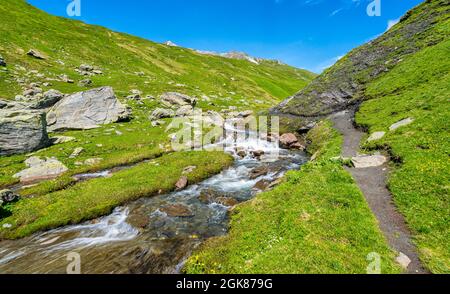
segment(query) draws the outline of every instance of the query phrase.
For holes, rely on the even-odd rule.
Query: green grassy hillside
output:
[[[450,168],[449,157],[450,153],[449,128],[450,116],[449,98],[450,94],[450,41],[448,40],[424,50],[407,59],[387,75],[369,84],[365,94],[372,99],[363,104],[356,117],[358,123],[366,127],[370,132],[383,131],[388,133],[383,139],[366,145],[365,148],[387,150],[396,163],[392,164],[393,172],[389,180],[389,186],[399,210],[403,213],[414,234],[421,258],[430,270],[437,273],[450,273],[450,194],[449,190]],[[389,131],[389,126],[398,121],[407,118],[415,119],[413,123],[393,132]],[[450,22],[447,22],[447,32],[450,32]]]
[[[301,171],[290,172],[283,183],[272,191],[260,194],[253,200],[239,206],[233,211],[230,233],[226,236],[208,240],[189,260],[185,269],[188,273],[262,274],[267,273],[286,274],[299,273],[304,274],[318,273],[322,274],[351,273],[365,274],[370,261],[366,258],[374,251],[380,255],[382,273],[397,273],[401,271],[394,261],[395,254],[389,249],[363,196],[350,175],[339,162],[329,159],[341,155],[342,137],[332,128],[330,122],[325,122],[318,125],[309,135],[308,139],[312,141],[309,152],[318,154],[317,159],[303,166]]]
[[[197,181],[220,171],[231,163],[230,156],[223,153],[201,153],[171,154],[169,134],[165,130],[165,125],[153,127],[148,118],[153,109],[160,106],[159,99],[145,99],[140,103],[125,99],[133,89],[141,91],[143,97],[150,95],[156,97],[165,92],[174,91],[200,98],[197,106],[205,110],[223,110],[233,106],[240,110],[262,110],[274,105],[305,86],[316,74],[284,65],[276,61],[262,60],[258,65],[247,61],[199,54],[192,50],[160,44],[125,34],[113,32],[108,29],[50,15],[29,5],[23,0],[2,0],[0,7],[0,54],[6,62],[6,67],[0,66],[0,97],[9,100],[22,93],[25,87],[31,83],[40,83],[43,90],[55,89],[67,94],[103,86],[112,86],[120,100],[132,108],[134,117],[131,122],[101,126],[98,130],[72,131],[59,134],[74,137],[73,141],[37,151],[33,155],[43,157],[54,157],[68,167],[69,171],[56,180],[42,182],[35,186],[19,192],[23,198],[0,211],[0,238],[8,237],[12,238],[24,236],[35,231],[75,222],[108,213],[112,207],[142,196],[150,196],[160,191],[170,191],[179,176],[179,171],[189,165],[198,166],[198,175],[194,174],[192,181]],[[98,179],[86,185],[74,183],[73,174],[91,172],[138,163],[147,158],[168,164],[164,169],[141,164],[121,173],[111,179]],[[0,158],[0,188],[6,188],[20,181],[12,176],[27,167],[24,162],[30,153]],[[89,87],[81,86],[78,82],[88,78],[75,71],[83,63],[100,69],[104,73],[88,77],[93,83]],[[31,49],[39,51],[46,59],[36,59],[26,54]],[[82,153],[75,158],[69,158],[76,148],[83,148]],[[163,180],[154,181],[148,178],[157,173]],[[87,159],[99,159],[92,165],[84,164]],[[65,82],[61,75],[65,75],[74,83]],[[130,184],[133,178],[144,180]],[[75,202],[72,195],[79,195]],[[111,181],[119,186],[111,185]]]
[[[211,96],[212,101],[217,107],[200,100],[199,107],[214,108],[231,105],[247,109],[261,109],[271,106],[302,88],[315,76],[311,73],[272,61],[264,61],[259,65],[243,60],[237,60],[214,56],[201,55],[189,49],[167,46],[129,35],[114,32],[102,27],[89,25],[80,22],[52,16],[29,5],[23,0],[3,0],[0,9],[0,52],[8,64],[5,71],[0,71],[0,97],[11,98],[22,92],[22,86],[16,81],[21,80],[26,84],[32,82],[44,82],[48,79],[56,79],[60,74],[65,74],[76,83],[70,84],[59,81],[50,81],[52,86],[48,87],[67,93],[83,90],[77,82],[86,78],[78,74],[74,69],[84,63],[100,68],[104,74],[92,77],[94,87],[106,85],[112,86],[120,97],[128,96],[131,89],[139,89],[146,95],[158,96],[167,91],[176,91],[200,97],[204,95]],[[46,60],[38,60],[26,55],[27,51],[32,48],[37,50],[46,56]]]
[[[450,6],[448,1],[433,0],[425,2],[405,15],[400,23],[378,39],[355,49],[314,81],[291,100],[277,109],[298,116],[290,118],[293,124],[302,126],[312,113],[321,116],[334,108],[324,104],[320,94],[354,82],[349,104],[344,103],[333,111],[356,102],[363,102],[356,116],[356,122],[371,133],[385,131],[385,137],[375,142],[361,142],[365,153],[380,150],[391,155],[390,173],[388,185],[398,209],[405,217],[424,266],[432,273],[450,273],[450,199],[449,186],[450,172],[449,109],[450,85]],[[189,260],[186,269],[190,273],[207,272],[304,272],[311,273],[360,272],[364,270],[361,261],[368,248],[360,238],[371,240],[371,246],[384,246],[378,231],[369,223],[373,218],[352,179],[332,158],[340,154],[339,147],[341,143],[325,123],[321,123],[309,133],[314,153],[317,145],[325,151],[320,154],[318,163],[309,163],[299,172],[291,172],[284,183],[271,192],[261,194],[252,202],[239,207],[233,217],[230,235],[221,239],[211,240]],[[407,118],[414,119],[413,123],[393,131],[389,131],[390,125]],[[389,251],[381,251],[386,259],[384,271],[392,271]],[[380,58],[366,64],[354,63],[365,55]],[[416,34],[404,35],[414,30]]]
[[[406,58],[419,51],[448,39],[448,31],[446,24],[450,16],[450,4],[445,0],[428,0],[411,10],[401,18],[399,23],[379,37],[353,50],[319,76],[291,99],[285,101],[273,110],[278,113],[295,115],[304,118],[292,124],[293,127],[305,125],[314,117],[324,117],[329,114],[346,108],[350,105],[359,103],[367,98],[364,93],[368,83],[384,75],[399,64]]]

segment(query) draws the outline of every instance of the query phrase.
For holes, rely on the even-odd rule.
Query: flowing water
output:
[[[78,225],[64,227],[17,240],[0,242],[0,273],[65,273],[74,253],[80,255],[81,273],[178,273],[186,260],[197,246],[209,238],[227,234],[230,208],[214,201],[202,201],[200,195],[205,194],[212,194],[235,199],[240,203],[249,200],[261,191],[253,187],[263,180],[269,183],[283,176],[286,171],[296,169],[306,162],[307,156],[301,152],[278,149],[278,143],[263,142],[256,140],[236,140],[229,137],[224,141],[235,140],[225,149],[236,158],[234,165],[220,174],[212,177],[199,184],[191,186],[184,190],[150,198],[144,198],[122,207],[118,207],[111,215]],[[189,209],[189,216],[170,216],[161,208],[176,204]],[[252,150],[262,150],[268,153],[275,151],[279,152],[279,157],[269,160],[252,158],[250,154]],[[83,176],[83,181],[92,177],[111,176],[109,172]],[[268,172],[259,176],[252,173],[253,169],[264,167]],[[237,148],[246,150],[249,155],[243,159],[236,154]]]

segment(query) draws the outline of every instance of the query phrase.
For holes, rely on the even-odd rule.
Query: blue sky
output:
[[[170,40],[184,47],[221,52],[234,50],[246,52],[257,57],[278,59],[295,66],[316,72],[320,72],[352,49],[383,33],[388,27],[388,23],[394,23],[409,9],[423,2],[423,0],[381,0],[381,16],[368,17],[366,10],[368,5],[374,0],[126,0],[81,0],[81,16],[71,17],[92,24],[102,25],[116,31],[124,32],[159,42]],[[29,0],[28,2],[52,14],[68,17],[66,9],[71,0]]]

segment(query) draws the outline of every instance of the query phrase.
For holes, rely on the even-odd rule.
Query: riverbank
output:
[[[255,199],[234,209],[231,219],[230,233],[226,236],[208,240],[188,261],[185,268],[186,273],[366,273],[374,253],[381,257],[381,272],[386,273],[397,273],[401,271],[395,262],[395,254],[389,248],[362,194],[349,173],[345,170],[341,161],[335,158],[341,155],[342,138],[332,127],[330,122],[322,122],[308,134],[308,138],[312,143],[309,148],[314,160],[303,166],[301,170],[288,173],[283,183],[272,191],[258,195]]]
[[[174,190],[175,185],[182,175],[186,167],[195,166],[196,168],[186,175],[189,184],[196,183],[212,176],[229,167],[233,162],[233,157],[222,152],[179,152],[166,155],[146,163],[139,164],[135,167],[115,173],[111,177],[94,179],[79,183],[67,189],[31,198],[26,198],[9,206],[6,213],[11,214],[0,221],[0,239],[12,239],[24,237],[37,231],[50,229],[66,225],[79,223],[83,221],[96,218],[111,213],[115,207],[140,198],[164,194]]]

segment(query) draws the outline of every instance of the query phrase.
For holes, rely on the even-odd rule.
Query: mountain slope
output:
[[[296,127],[306,125],[316,118],[324,117],[329,114],[346,108],[350,105],[358,103],[366,99],[364,91],[368,83],[377,78],[384,75],[399,64],[407,57],[425,48],[439,43],[448,38],[448,30],[446,25],[450,16],[450,6],[447,0],[429,0],[410,11],[402,17],[400,23],[378,38],[364,45],[353,50],[333,66],[327,70],[302,90],[273,109],[273,113],[284,114],[288,117],[292,115],[303,118],[301,123],[297,120]]]
[[[0,97],[11,98],[22,92],[22,87],[31,82],[51,82],[51,87],[66,93],[74,92],[82,89],[77,82],[86,78],[74,71],[82,64],[88,64],[100,68],[104,74],[91,77],[94,87],[106,85],[112,86],[121,97],[128,96],[130,89],[138,89],[146,95],[157,96],[166,91],[177,91],[200,97],[204,95],[212,96],[213,104],[220,106],[232,105],[245,108],[263,108],[274,104],[305,86],[315,75],[307,71],[279,64],[275,61],[263,61],[258,65],[246,61],[199,54],[192,50],[159,44],[129,35],[113,32],[105,28],[49,15],[29,5],[23,0],[3,0],[0,9],[0,52],[7,64],[6,70],[0,70]],[[38,60],[26,55],[28,49],[36,49],[45,56],[46,60]],[[58,77],[64,74],[76,82],[72,84],[62,81]],[[205,101],[200,101],[199,107],[214,108]]]
[[[285,115],[285,122],[297,130],[312,122],[326,118],[328,114],[360,104],[355,121],[370,133],[385,132],[383,137],[370,142],[364,137],[362,153],[380,152],[389,154],[391,159],[388,186],[397,208],[405,218],[424,267],[432,273],[450,273],[450,203],[449,193],[450,165],[449,159],[450,83],[450,6],[448,1],[430,0],[407,13],[400,23],[378,39],[354,50],[315,80],[302,91],[275,108],[273,112]],[[329,273],[342,272],[365,272],[365,267],[358,263],[372,251],[382,255],[382,271],[387,272],[392,265],[389,254],[375,246],[383,246],[382,242],[377,242],[378,232],[369,225],[357,228],[364,221],[370,221],[371,212],[363,207],[365,200],[350,192],[358,190],[351,176],[342,169],[343,162],[336,162],[342,143],[329,122],[319,122],[308,134],[307,139],[312,143],[309,148],[316,160],[311,162],[300,171],[289,174],[284,183],[271,192],[261,194],[253,201],[236,209],[232,217],[230,234],[226,237],[212,240],[202,247],[187,263],[186,271],[191,273],[244,272],[248,273],[273,272]],[[408,118],[413,123],[394,130],[390,127],[394,124]],[[349,197],[353,196],[347,207],[336,205]],[[263,221],[259,216],[268,214]],[[368,178],[366,183],[371,184],[373,180]]]

